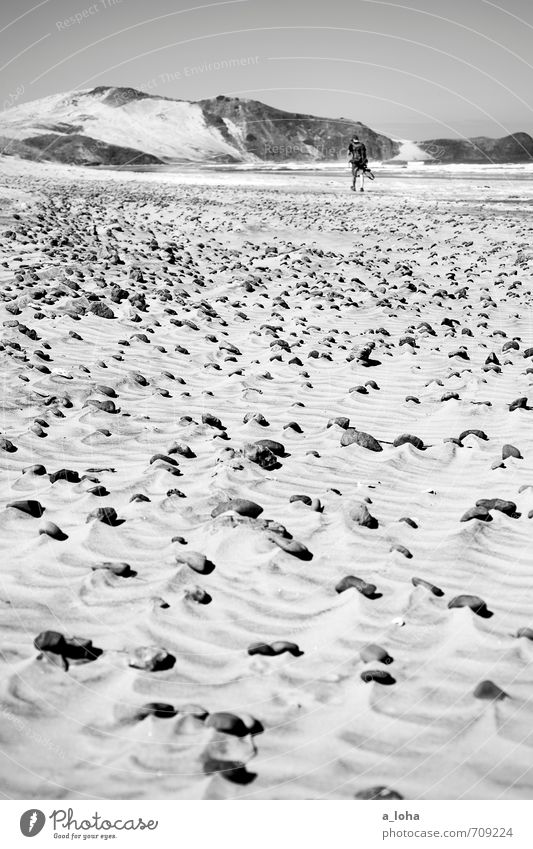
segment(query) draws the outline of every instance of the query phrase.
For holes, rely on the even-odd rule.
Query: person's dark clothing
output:
[[[366,146],[361,141],[351,141],[348,149],[352,165],[356,165],[363,168],[367,165],[368,161],[367,157]]]

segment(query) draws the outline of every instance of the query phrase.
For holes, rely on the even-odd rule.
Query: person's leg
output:
[[[364,188],[365,173],[364,170],[361,170],[360,173],[360,181],[361,185],[360,187],[360,191],[363,192],[365,191]]]
[[[354,192],[356,189],[356,169],[355,165],[352,164],[352,184],[351,188]]]

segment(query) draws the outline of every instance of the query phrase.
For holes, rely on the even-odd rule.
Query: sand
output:
[[[2,793],[8,798],[355,799],[375,796],[412,799],[531,799],[533,792],[531,756],[533,628],[531,549],[533,498],[533,308],[529,217],[533,183],[523,180],[401,178],[374,182],[363,196],[349,192],[349,179],[280,174],[118,174],[5,161],[0,176],[2,368],[0,546],[0,717]]]

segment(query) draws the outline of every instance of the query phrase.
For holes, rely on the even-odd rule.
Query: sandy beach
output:
[[[431,180],[420,173],[374,180],[364,195],[349,192],[350,176],[203,171],[128,174],[22,162],[5,157],[0,165],[0,288],[2,386],[0,540],[0,777],[5,797],[15,799],[532,799],[533,609],[531,546],[533,523],[533,314],[531,226],[533,180],[458,173]]]

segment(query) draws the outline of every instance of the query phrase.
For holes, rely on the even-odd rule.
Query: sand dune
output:
[[[384,790],[409,799],[531,798],[533,611],[530,552],[533,481],[531,420],[533,355],[529,182],[378,180],[364,196],[350,194],[346,182],[295,175],[117,175],[36,166],[6,161],[1,182],[2,435],[0,728],[2,785],[8,798],[68,798],[351,799]]]

